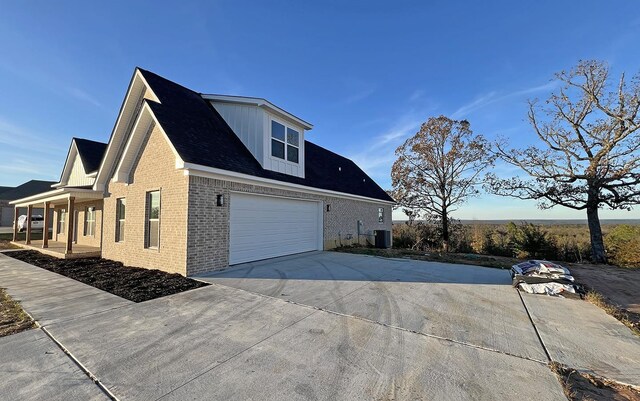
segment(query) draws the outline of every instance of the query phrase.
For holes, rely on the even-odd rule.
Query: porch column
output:
[[[33,207],[30,203],[27,208],[27,216],[26,221],[27,219],[26,239],[25,244],[31,244],[32,222],[31,220],[32,218]]]
[[[48,236],[49,230],[48,230],[50,223],[50,203],[51,202],[48,201],[44,202],[44,218],[43,237],[43,241],[42,248],[48,248]]]
[[[68,197],[67,214],[67,223],[66,221],[67,228],[67,232],[66,249],[65,254],[68,254],[72,253],[72,248],[74,233],[73,234],[74,226],[74,203],[75,197]]]
[[[14,213],[13,230],[13,240],[14,242],[17,241],[18,231],[18,208],[17,205],[14,209]]]

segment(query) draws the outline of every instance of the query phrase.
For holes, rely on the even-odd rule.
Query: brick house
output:
[[[24,246],[36,247],[57,256],[70,257],[91,253],[131,265],[190,275],[222,269],[230,265],[315,250],[325,250],[356,242],[373,243],[375,230],[390,231],[393,200],[352,161],[305,140],[305,132],[313,128],[311,124],[261,98],[200,94],[138,67],[134,73],[108,144],[73,138],[59,183],[54,184],[52,190],[11,202],[14,207],[41,207],[54,209],[53,220],[45,223],[53,225],[53,237],[37,244],[31,242],[28,229]]]

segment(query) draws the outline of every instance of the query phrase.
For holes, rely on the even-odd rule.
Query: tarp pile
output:
[[[543,260],[530,260],[512,266],[511,271],[511,276],[513,280],[513,286],[529,293],[559,296],[566,293],[574,294],[582,292],[581,287],[575,283],[575,280],[568,269],[555,263]]]

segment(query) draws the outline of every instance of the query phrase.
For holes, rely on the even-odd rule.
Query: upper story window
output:
[[[300,133],[297,131],[278,122],[272,120],[271,125],[271,155],[278,158],[285,159],[290,162],[297,163],[299,162],[299,151]]]

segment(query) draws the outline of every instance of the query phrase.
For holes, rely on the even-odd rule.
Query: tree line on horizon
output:
[[[590,260],[597,263],[608,263],[607,255],[599,212],[603,208],[630,210],[640,202],[640,74],[627,81],[623,73],[617,83],[611,82],[609,68],[603,61],[580,61],[572,70],[558,72],[555,76],[562,86],[545,101],[529,100],[527,116],[539,144],[521,148],[510,147],[508,139],[502,137],[490,142],[481,135],[474,134],[468,121],[451,119],[445,116],[432,117],[422,124],[419,131],[396,149],[397,158],[391,169],[392,187],[390,193],[409,220],[424,219],[438,224],[440,249],[449,252],[456,227],[450,215],[472,197],[480,196],[482,189],[491,194],[525,200],[535,200],[539,208],[546,209],[558,206],[585,211],[589,233]],[[516,167],[522,174],[514,177],[500,177],[489,170],[498,161]]]

